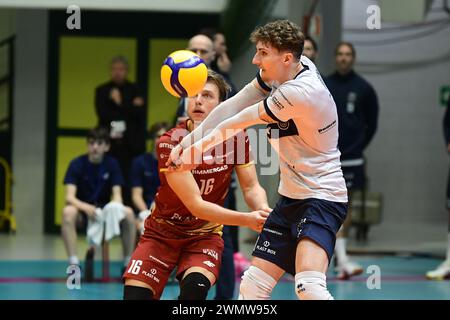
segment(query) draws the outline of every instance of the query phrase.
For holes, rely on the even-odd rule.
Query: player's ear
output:
[[[283,56],[283,62],[286,63],[291,63],[294,59],[294,57],[292,53],[290,52],[286,52]]]

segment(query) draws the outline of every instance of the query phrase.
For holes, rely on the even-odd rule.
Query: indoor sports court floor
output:
[[[120,257],[121,250],[119,241],[115,240],[110,245],[111,258],[110,267],[110,282],[81,283],[81,290],[69,290],[66,285],[67,276],[65,272],[67,267],[63,245],[60,236],[47,236],[31,237],[8,235],[1,234],[0,239],[1,246],[0,255],[0,299],[65,300],[77,299],[92,300],[109,300],[122,299],[122,286],[119,279],[121,266]],[[369,290],[367,286],[367,279],[371,274],[365,273],[348,281],[339,281],[331,270],[328,274],[328,280],[329,288],[336,299],[343,300],[411,299],[450,300],[450,281],[427,281],[424,276],[425,272],[436,267],[440,260],[431,257],[408,255],[397,256],[389,255],[365,255],[353,256],[366,269],[373,264],[381,269],[381,288]],[[297,298],[293,289],[293,280],[289,277],[284,277],[273,291],[273,300],[293,300]],[[166,288],[161,299],[175,299],[178,295],[178,288],[177,283],[171,283]],[[96,265],[96,276],[101,280],[101,262],[97,258]],[[85,242],[82,237],[79,241],[80,258],[86,247]],[[214,297],[214,287],[209,294],[210,299]],[[236,278],[236,289],[239,284],[239,278]]]

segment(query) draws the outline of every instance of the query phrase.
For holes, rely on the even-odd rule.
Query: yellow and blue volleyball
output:
[[[207,80],[208,71],[205,62],[196,54],[187,50],[179,50],[170,54],[165,60],[161,69],[161,80],[164,87],[170,94],[176,97],[191,97],[197,95],[203,88]]]

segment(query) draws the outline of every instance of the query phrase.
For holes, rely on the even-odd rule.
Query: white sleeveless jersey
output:
[[[338,141],[338,122],[336,106],[315,65],[306,57],[302,55],[301,60],[303,68],[295,78],[280,85],[272,84],[272,91],[269,97],[264,100],[264,106],[267,114],[277,123],[268,124],[268,134],[269,140],[274,149],[278,152],[280,160],[280,180],[279,193],[289,198],[298,199],[314,198],[337,202],[347,202],[347,191],[341,168],[340,157],[340,152],[337,147]]]

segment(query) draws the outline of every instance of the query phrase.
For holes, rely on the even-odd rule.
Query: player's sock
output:
[[[315,271],[305,271],[295,274],[295,281],[296,291],[297,295],[300,300],[334,300],[327,288],[326,283],[326,275],[323,273]]]
[[[124,288],[123,299],[126,300],[152,300],[154,296],[153,291],[147,288],[125,285]]]
[[[80,263],[79,259],[77,255],[73,255],[69,257],[69,264],[72,265],[79,265]]]
[[[348,259],[348,257],[346,251],[346,238],[340,237],[336,239],[335,250],[335,252],[337,260],[338,265],[340,265],[347,261]]]

